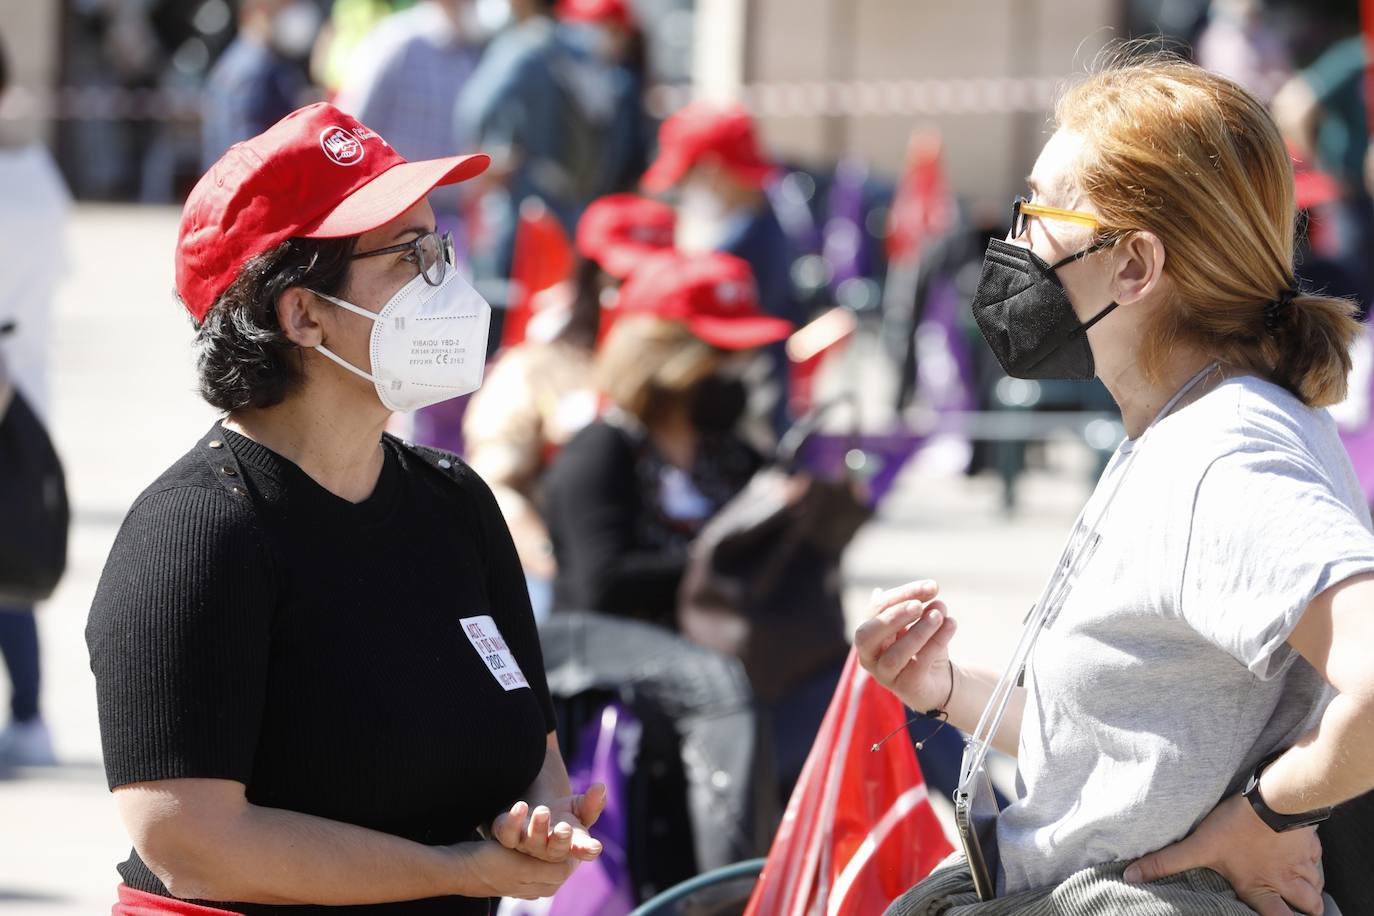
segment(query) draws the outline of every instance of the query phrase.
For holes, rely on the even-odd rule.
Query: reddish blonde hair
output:
[[[697,337],[683,324],[650,315],[626,315],[615,322],[597,354],[594,366],[594,376],[598,389],[621,409],[647,423],[665,398],[681,397],[718,368],[721,360],[721,353]]]
[[[1131,60],[1122,56],[1062,96],[1055,111],[1056,126],[1086,139],[1077,174],[1079,185],[1101,215],[1103,237],[1124,236],[1133,230],[1147,230],[1160,238],[1166,251],[1164,274],[1171,280],[1173,295],[1151,320],[1140,346],[1140,359],[1147,376],[1157,379],[1171,349],[1183,341],[1227,364],[1273,380],[1314,408],[1342,401],[1350,365],[1349,348],[1359,330],[1355,305],[1343,299],[1303,294],[1278,311],[1272,330],[1265,323],[1266,306],[1297,285],[1293,270],[1295,223],[1293,167],[1274,122],[1261,103],[1233,82],[1166,54]]]

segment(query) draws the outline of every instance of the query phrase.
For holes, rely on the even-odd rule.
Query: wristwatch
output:
[[[1261,820],[1275,832],[1283,832],[1317,824],[1328,819],[1331,813],[1330,807],[1297,814],[1282,814],[1269,808],[1261,796],[1259,789],[1261,776],[1265,769],[1288,750],[1283,749],[1268,756],[1257,765],[1250,777],[1242,794],[1248,801]]]

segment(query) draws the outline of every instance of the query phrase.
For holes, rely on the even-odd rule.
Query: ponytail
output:
[[[1347,379],[1351,366],[1350,348],[1362,328],[1356,317],[1358,308],[1349,300],[1313,294],[1300,294],[1278,316],[1272,336],[1273,363],[1272,380],[1286,388],[1311,408],[1327,407],[1344,400],[1347,392]]]

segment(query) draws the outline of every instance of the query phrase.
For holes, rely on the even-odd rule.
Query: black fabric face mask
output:
[[[1095,364],[1086,331],[1119,305],[1114,301],[1085,323],[1079,321],[1055,272],[1058,268],[1105,248],[1111,241],[1099,242],[1052,265],[1028,249],[997,238],[989,242],[972,310],[977,325],[1007,375],[1022,379],[1091,380],[1095,375]]]
[[[707,377],[695,386],[690,413],[691,422],[699,430],[709,432],[728,432],[738,424],[746,409],[748,400],[748,392],[744,382],[736,377],[717,374]]]

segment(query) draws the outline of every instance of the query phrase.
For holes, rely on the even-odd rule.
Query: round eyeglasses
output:
[[[410,251],[421,275],[430,286],[438,286],[442,284],[448,269],[455,264],[455,250],[451,232],[446,232],[441,235],[436,231],[421,235],[409,242],[353,254],[350,259],[356,259]]]

